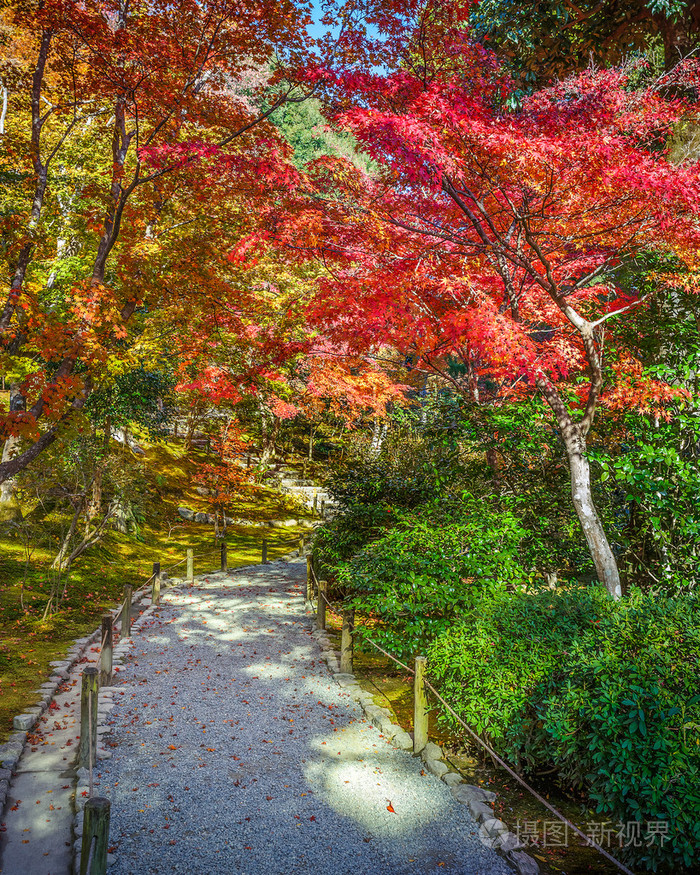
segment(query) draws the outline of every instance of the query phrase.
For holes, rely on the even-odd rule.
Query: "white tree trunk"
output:
[[[380,455],[387,433],[387,423],[375,418],[373,429],[372,439],[370,447],[370,457],[374,459]]]
[[[15,494],[16,478],[12,477],[0,483],[0,513],[6,516],[9,512],[14,516],[20,511],[17,503]],[[10,388],[10,399],[9,408],[10,412],[17,412],[25,409],[25,398],[20,394],[18,384],[12,384]],[[18,437],[10,436],[4,443],[0,460],[3,463],[10,461],[18,450],[20,441]]]
[[[555,415],[566,448],[570,471],[573,503],[588,545],[589,551],[594,563],[599,581],[603,583],[613,599],[618,600],[622,595],[620,578],[616,561],[593,501],[589,464],[586,454],[586,437],[580,425],[574,421],[569,411],[553,385],[547,379],[539,378],[538,387]]]
[[[598,579],[605,585],[613,599],[620,599],[622,594],[619,572],[616,561],[593,501],[589,464],[585,454],[585,447],[569,447],[567,441],[567,450],[569,461],[573,502],[591,554],[596,568]]]

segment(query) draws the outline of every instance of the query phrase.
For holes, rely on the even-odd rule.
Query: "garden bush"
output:
[[[354,608],[377,623],[376,634],[385,646],[404,656],[409,656],[422,649],[459,618],[470,614],[485,592],[495,592],[524,579],[526,572],[517,559],[518,548],[524,534],[515,517],[471,499],[452,507],[433,508],[431,513],[398,515],[397,524],[336,568],[337,580]]]
[[[600,814],[613,823],[668,823],[668,840],[623,849],[629,863],[654,871],[661,865],[689,867],[700,857],[700,639],[700,606],[696,597],[654,598],[635,590],[628,599],[613,604],[599,586],[529,594],[522,592],[483,601],[472,622],[456,623],[435,639],[428,652],[429,671],[457,712],[469,723],[492,739],[513,762],[525,771],[555,767],[563,784],[583,786]]]
[[[381,536],[384,531],[396,522],[396,514],[384,506],[359,503],[351,506],[342,514],[327,522],[317,530],[314,536],[313,554],[319,573],[323,576],[335,576],[337,567],[344,561],[349,559],[368,543]]]
[[[595,468],[600,471],[601,507],[610,519],[609,534],[620,557],[621,568],[629,578],[644,582],[646,587],[674,594],[695,589],[700,581],[700,414],[693,409],[674,417],[671,422],[652,424],[642,417],[626,416],[623,442],[617,447],[591,453]]]

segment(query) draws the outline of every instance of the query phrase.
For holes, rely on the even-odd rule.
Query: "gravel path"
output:
[[[98,764],[98,792],[112,799],[110,839],[116,859],[109,875],[149,875],[157,873],[287,875],[291,873],[393,875],[444,873],[504,875],[513,871],[495,852],[482,845],[467,807],[455,802],[447,786],[422,770],[421,760],[392,747],[330,676],[311,631],[302,596],[305,565],[276,563],[208,577],[164,594],[162,605],[141,628],[115,684],[114,708],[110,715],[112,758]]]

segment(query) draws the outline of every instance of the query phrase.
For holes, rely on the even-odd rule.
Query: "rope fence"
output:
[[[491,756],[492,760],[500,766],[538,801],[577,835],[626,875],[635,875],[632,871],[619,861],[537,792],[516,772],[462,719],[424,675],[426,661],[424,657],[416,657],[416,669],[413,669],[382,647],[363,631],[362,638],[390,660],[414,676],[414,752],[419,753],[427,740],[427,713],[424,708],[425,696],[423,688],[427,688],[452,717],[462,726],[473,740]],[[339,613],[331,604],[326,594],[327,582],[318,580],[310,556],[307,560],[307,600],[313,605],[312,597],[315,589],[316,599],[317,621],[320,629],[325,629],[325,611],[327,610],[343,622],[343,632],[345,632],[348,612]],[[341,672],[343,669],[342,660],[344,643],[341,639]],[[416,745],[418,735],[426,740]],[[352,652],[352,637],[348,646]]]

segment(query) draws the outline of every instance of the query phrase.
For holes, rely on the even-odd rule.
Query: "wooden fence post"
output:
[[[318,585],[317,619],[318,629],[326,630],[326,603],[327,581],[321,580]]]
[[[353,609],[347,609],[343,611],[343,619],[341,639],[340,673],[352,673],[353,669],[353,645],[354,619],[355,613]]]
[[[306,601],[311,602],[313,595],[313,583],[312,560],[312,556],[307,556],[307,567],[306,590]]]
[[[299,544],[298,549],[300,557],[304,554],[305,544],[305,540],[303,536],[300,536],[299,540]]]
[[[326,504],[325,499],[322,499],[321,502],[320,511],[320,515],[322,520],[325,520],[325,508]]]
[[[110,802],[106,797],[92,797],[85,803],[81,852],[80,875],[105,875],[107,868],[107,851],[109,842]]]
[[[111,614],[105,614],[102,616],[101,639],[102,642],[100,656],[100,686],[109,686],[112,681],[113,643],[113,619]]]
[[[227,569],[227,545],[225,541],[221,543],[221,571],[226,573]]]
[[[187,581],[191,583],[194,581],[194,554],[192,548],[188,548],[186,552],[187,558]]]
[[[79,753],[79,767],[90,769],[90,749],[95,754],[97,742],[97,713],[99,682],[98,669],[92,665],[84,669],[82,674],[81,697],[81,715]],[[90,739],[92,733],[92,745]]]
[[[160,601],[160,588],[161,584],[160,571],[160,562],[153,562],[152,600],[151,598],[152,604],[157,605]]]
[[[428,726],[427,703],[424,682],[424,678],[427,661],[425,657],[417,656],[415,660],[414,693],[414,730],[413,747],[414,753],[418,753],[424,749],[428,740]]]
[[[262,564],[267,564],[268,560],[267,558],[268,550],[268,542],[266,538],[263,538],[262,543]]]
[[[313,502],[313,512],[315,513],[317,512],[318,504],[318,493],[314,491]]]
[[[129,638],[131,635],[131,616],[133,592],[133,587],[128,584],[124,586],[121,633],[121,638]]]

